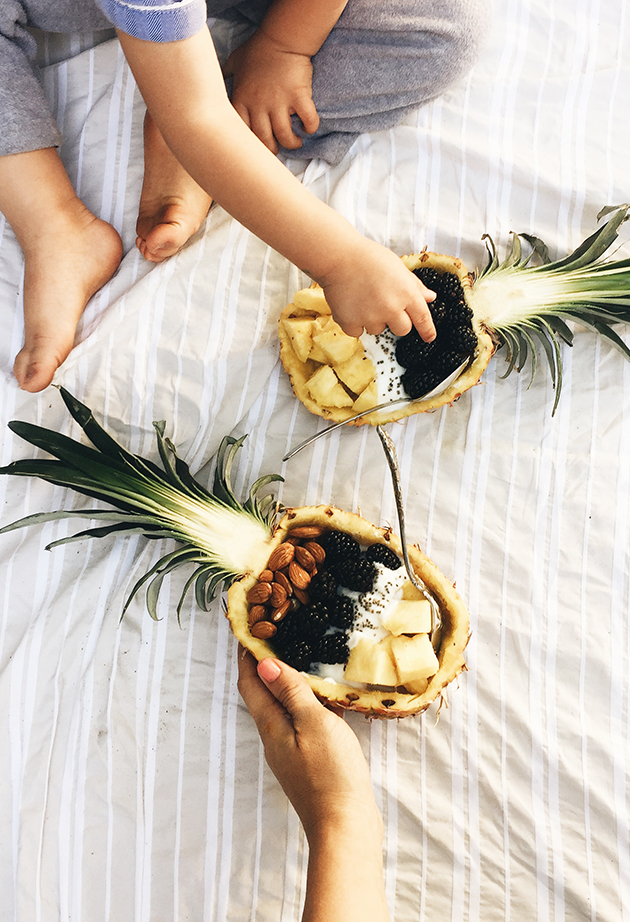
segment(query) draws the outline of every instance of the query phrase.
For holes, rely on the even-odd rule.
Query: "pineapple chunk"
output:
[[[438,671],[439,663],[427,633],[421,633],[410,637],[403,635],[391,638],[391,649],[399,684],[409,687],[409,683],[414,683],[432,676]]]
[[[309,288],[296,292],[293,301],[293,308],[292,313],[297,314],[313,313],[318,314],[330,314],[330,310],[326,301],[323,290],[318,287],[316,288]]]
[[[320,331],[313,333],[313,344],[321,349],[324,354],[326,363],[334,365],[345,362],[353,356],[362,346],[359,340],[346,335],[335,322]]]
[[[350,358],[342,362],[335,364],[335,371],[340,380],[352,391],[357,395],[361,394],[374,378],[374,367],[371,361],[365,354],[360,358],[355,352]]]
[[[305,384],[311,396],[320,406],[329,407],[337,407],[352,406],[353,400],[340,383],[331,367],[322,364]]]
[[[348,681],[391,687],[395,687],[398,683],[397,675],[390,651],[389,638],[376,644],[369,638],[361,637],[355,647],[351,650],[344,674],[344,679]]]
[[[361,393],[354,402],[353,409],[353,413],[359,413],[372,408],[377,405],[377,396],[378,396],[376,380],[373,380]]]
[[[428,600],[423,599],[418,601],[405,600],[398,602],[395,608],[386,613],[382,620],[382,626],[395,635],[408,634],[428,634],[431,629],[431,606]]]
[[[296,318],[287,318],[282,321],[283,328],[291,343],[293,349],[299,361],[304,363],[308,360],[312,345],[312,338],[314,322],[312,318],[298,317]]]

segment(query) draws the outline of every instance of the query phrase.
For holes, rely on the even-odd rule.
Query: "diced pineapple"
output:
[[[290,341],[293,349],[299,361],[304,363],[308,360],[312,345],[312,337],[314,322],[312,318],[302,317],[285,318],[282,322],[283,329]]]
[[[393,687],[398,684],[397,675],[390,651],[389,642],[374,643],[372,639],[362,636],[351,650],[344,674],[344,679],[348,681]]]
[[[341,407],[353,405],[353,400],[340,383],[331,367],[323,364],[308,380],[306,386],[311,396],[321,407]]]
[[[314,345],[319,346],[325,355],[327,363],[334,365],[345,362],[358,351],[363,348],[359,340],[355,338],[347,336],[336,323],[320,331],[313,333],[313,341]]]
[[[371,361],[365,354],[361,357],[358,356],[359,349],[350,358],[345,361],[335,364],[335,371],[340,380],[344,382],[349,389],[358,395],[362,393],[374,378],[374,367]]]
[[[318,288],[309,288],[296,292],[293,301],[293,308],[292,313],[297,314],[311,313],[320,314],[329,314],[330,310],[325,300],[323,289]]]
[[[354,402],[353,409],[353,413],[359,413],[372,408],[377,405],[377,396],[378,396],[376,380],[373,380],[362,392]]]
[[[439,663],[428,634],[422,633],[410,637],[402,635],[391,639],[391,650],[399,683],[407,687],[409,683],[414,683],[432,676],[438,671]]]
[[[415,600],[400,600],[397,605],[382,617],[382,626],[395,635],[408,634],[428,634],[431,630],[431,605],[427,599]]]

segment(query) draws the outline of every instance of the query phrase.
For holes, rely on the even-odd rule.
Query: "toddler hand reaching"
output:
[[[340,716],[320,703],[302,676],[289,666],[275,659],[266,659],[257,664],[252,656],[239,648],[239,690],[256,723],[264,745],[266,759],[300,817],[309,843],[308,880],[303,922],[389,922],[383,882],[382,847],[382,822],[371,788],[368,768],[356,735]]]

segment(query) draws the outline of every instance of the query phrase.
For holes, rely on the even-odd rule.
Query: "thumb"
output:
[[[314,721],[321,720],[323,707],[303,676],[293,668],[276,659],[268,658],[259,662],[257,667],[258,675],[269,690],[290,716],[295,724],[300,723],[304,724]]]

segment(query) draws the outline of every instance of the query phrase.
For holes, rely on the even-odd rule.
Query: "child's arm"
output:
[[[232,104],[245,122],[272,152],[277,153],[279,142],[284,148],[293,149],[301,147],[302,141],[292,130],[291,115],[298,114],[307,133],[313,133],[318,127],[319,119],[312,97],[311,85],[312,75],[311,59],[318,51],[346,6],[348,0],[323,0],[315,4],[310,0],[275,0],[260,26],[251,38],[234,51],[224,66],[224,75],[234,77]]]
[[[210,35],[206,27],[189,39],[161,44],[141,40],[120,33],[121,43],[152,117],[175,156],[197,183],[234,217],[323,286],[331,311],[346,333],[357,336],[364,330],[377,334],[387,326],[397,335],[405,335],[414,323],[423,338],[430,340],[436,336],[426,300],[432,300],[431,294],[391,251],[364,238],[342,217],[312,195],[298,181],[249,130],[229,102]]]
[[[267,761],[299,815],[309,842],[308,880],[303,922],[389,922],[389,915],[384,892],[382,854],[382,821],[372,793],[367,765],[356,736],[343,719],[321,705],[301,675],[278,660],[264,660],[257,668],[252,656],[241,651],[239,658],[239,690],[261,734]]]

